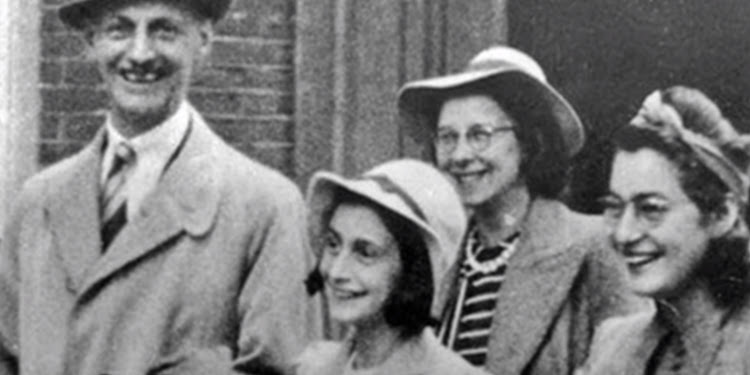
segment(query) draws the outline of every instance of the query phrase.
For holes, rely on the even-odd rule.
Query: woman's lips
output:
[[[660,252],[627,252],[623,254],[627,266],[631,268],[641,268],[661,258],[663,254]]]

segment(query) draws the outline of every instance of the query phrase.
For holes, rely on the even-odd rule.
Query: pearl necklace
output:
[[[466,258],[465,264],[468,265],[468,268],[466,276],[470,276],[478,272],[484,274],[488,274],[494,272],[502,266],[502,265],[507,264],[508,260],[516,250],[519,236],[518,234],[513,235],[510,241],[504,241],[497,245],[504,247],[504,248],[498,256],[492,259],[485,261],[480,261],[475,257],[478,256],[471,251],[474,246],[475,241],[478,241],[477,236],[478,232],[474,229],[469,238],[469,243],[465,246]],[[477,254],[484,248],[481,244],[478,249]]]

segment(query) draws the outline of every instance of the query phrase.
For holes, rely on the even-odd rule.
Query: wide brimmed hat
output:
[[[337,191],[342,189],[365,198],[405,219],[414,225],[415,229],[420,231],[428,250],[432,271],[435,294],[432,303],[431,312],[434,317],[439,317],[446,300],[446,291],[441,288],[443,278],[456,259],[467,224],[467,220],[458,194],[448,180],[436,169],[427,163],[410,159],[401,159],[382,164],[366,172],[358,178],[349,179],[330,172],[318,172],[313,175],[308,190],[308,203],[310,211],[309,224],[314,238],[320,235],[325,228],[324,217],[337,203],[335,199]]]
[[[427,127],[436,125],[425,122],[436,117],[436,112],[443,101],[460,90],[476,86],[499,100],[525,98],[540,100],[547,105],[541,106],[555,119],[568,156],[573,156],[581,149],[585,141],[584,127],[577,113],[560,93],[548,84],[543,70],[535,60],[523,52],[508,46],[494,46],[480,52],[469,63],[465,70],[459,73],[409,82],[400,89],[398,97],[398,105],[402,114],[406,116],[408,125],[418,136],[426,134]]]
[[[59,8],[58,13],[60,19],[69,26],[75,29],[83,29],[87,22],[95,18],[99,11],[105,7],[117,4],[138,1],[136,0],[78,0],[76,1],[70,1]],[[195,10],[199,14],[204,16],[213,22],[216,22],[225,16],[233,0],[160,0],[166,3],[183,4]]]

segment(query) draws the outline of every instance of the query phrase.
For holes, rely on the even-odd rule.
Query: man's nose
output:
[[[132,39],[127,52],[127,58],[132,61],[138,63],[142,63],[153,59],[156,55],[152,38],[148,35],[147,31],[138,29],[135,33]]]

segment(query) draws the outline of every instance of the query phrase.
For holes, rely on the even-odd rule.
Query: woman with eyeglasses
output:
[[[630,288],[637,293],[657,300],[656,310],[606,321],[597,332],[590,360],[580,374],[619,374],[623,375],[696,374],[727,375],[750,374],[750,265],[748,255],[748,230],[745,217],[748,199],[748,175],[750,139],[739,134],[711,100],[698,90],[677,86],[650,94],[630,124],[617,130],[614,136],[616,148],[610,181],[610,194],[605,198],[606,214],[612,241],[628,272]]]
[[[400,91],[399,106],[411,131],[421,141],[430,140],[428,147],[435,162],[457,188],[470,215],[469,229],[456,264],[447,279],[450,301],[442,316],[439,333],[442,342],[472,363],[494,374],[571,374],[586,358],[594,327],[605,318],[632,311],[639,304],[624,286],[623,271],[605,245],[601,218],[582,215],[569,210],[558,198],[565,185],[570,160],[584,145],[584,129],[576,113],[564,98],[548,84],[541,68],[531,57],[511,47],[499,46],[481,51],[462,73],[407,83]]]

